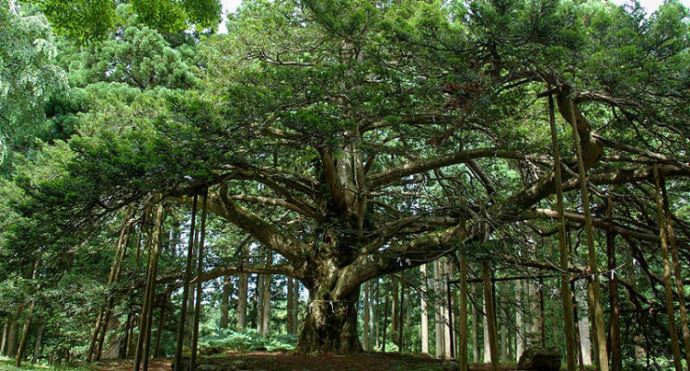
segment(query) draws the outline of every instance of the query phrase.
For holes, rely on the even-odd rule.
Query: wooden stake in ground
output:
[[[201,303],[203,292],[201,276],[203,272],[203,266],[204,246],[206,229],[207,209],[207,200],[208,190],[205,190],[203,195],[201,225],[201,232],[198,247],[197,266],[196,289],[193,323],[193,329],[191,347],[190,370],[196,370],[196,363],[198,343],[199,333],[199,323],[201,311]]]
[[[588,250],[588,269],[591,275],[588,285],[589,308],[594,335],[592,338],[597,356],[597,365],[601,371],[609,371],[606,334],[603,311],[600,301],[599,273],[598,268],[597,256],[594,244],[594,239],[588,187],[588,179],[586,173],[577,121],[576,108],[572,98],[569,98],[569,104],[574,143],[578,165],[579,175],[579,179],[585,224],[586,239]]]
[[[663,280],[665,292],[666,309],[668,317],[669,331],[673,356],[674,368],[678,371],[682,370],[680,345],[677,332],[675,318],[671,277],[671,264],[669,260],[669,252],[667,240],[667,236],[666,219],[663,205],[663,201],[661,191],[661,182],[657,166],[653,165],[653,170],[655,181],[655,196],[658,220],[659,234],[661,247],[663,266]]]
[[[563,199],[560,147],[556,129],[554,103],[553,96],[549,94],[548,98],[549,120],[550,126],[552,147],[554,155],[554,180],[556,195],[558,218],[558,232],[561,276],[561,295],[564,317],[564,328],[566,343],[566,363],[568,371],[574,371],[576,364],[575,327],[573,316],[573,311],[568,271],[568,267],[570,259],[566,241],[566,236]]]
[[[683,339],[685,353],[686,365],[690,366],[690,330],[688,326],[688,318],[684,292],[685,292],[683,281],[679,255],[673,226],[672,215],[670,210],[668,197],[664,178],[660,177],[659,181],[660,183],[665,214],[667,235],[670,245],[670,249],[672,260],[673,270],[679,302],[680,317],[680,321]]]
[[[493,298],[493,288],[490,263],[487,259],[481,262],[482,279],[484,294],[484,299],[486,311],[485,321],[487,322],[488,326],[489,349],[491,357],[492,370],[498,370],[499,364],[499,354],[497,334],[496,316]]]
[[[183,291],[181,301],[180,320],[179,320],[176,344],[175,362],[174,365],[175,371],[181,371],[185,368],[182,365],[182,352],[186,319],[187,305],[189,294],[189,284],[191,280],[193,252],[195,232],[195,223],[196,219],[198,195],[194,193],[193,200],[191,222],[189,233],[189,240],[186,263],[186,268],[182,285]]]

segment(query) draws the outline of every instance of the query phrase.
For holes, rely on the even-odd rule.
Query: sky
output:
[[[225,15],[236,10],[242,0],[221,0],[222,5],[223,9],[223,19],[225,19]],[[662,4],[664,0],[640,0],[640,3],[645,10],[649,13],[654,11]],[[225,24],[224,20],[220,27],[220,32],[222,33],[226,32]],[[627,2],[627,0],[611,0],[617,4],[623,4]],[[690,0],[680,0],[685,6],[690,7]]]

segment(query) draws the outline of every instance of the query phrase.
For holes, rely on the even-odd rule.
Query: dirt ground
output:
[[[243,370],[290,371],[294,370],[315,371],[380,371],[392,370],[399,371],[432,371],[451,370],[451,363],[429,357],[391,353],[363,353],[344,356],[323,354],[315,355],[298,354],[287,352],[253,352],[249,353],[229,353],[199,359],[199,365],[210,365],[201,369],[222,371]],[[96,365],[95,370],[102,371],[127,371],[132,370],[132,361],[117,360],[119,361],[102,361]],[[149,365],[149,371],[172,371],[170,359],[155,359]],[[476,371],[491,369],[483,365],[475,365],[469,369]],[[504,370],[514,370],[514,367],[505,367]]]

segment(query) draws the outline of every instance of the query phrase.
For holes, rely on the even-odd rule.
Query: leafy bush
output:
[[[285,350],[293,350],[296,344],[296,336],[281,334],[277,335],[261,336],[255,329],[250,329],[244,332],[239,332],[227,329],[220,329],[209,333],[201,338],[199,343],[201,352],[207,354],[220,353],[226,351],[233,351],[242,352],[262,350],[270,351]]]

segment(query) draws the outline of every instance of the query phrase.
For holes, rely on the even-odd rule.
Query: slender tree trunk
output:
[[[364,283],[364,300],[363,327],[362,346],[365,351],[370,351],[369,342],[369,327],[368,325],[370,321],[369,304],[369,282]],[[288,303],[288,307],[291,305]]]
[[[435,351],[436,357],[440,358],[444,356],[445,348],[444,340],[445,338],[445,324],[443,299],[444,297],[443,293],[442,274],[442,266],[440,260],[434,260],[434,284],[435,322]]]
[[[585,370],[585,366],[589,366],[593,364],[592,345],[590,334],[592,333],[591,328],[590,319],[588,315],[578,316],[578,302],[586,302],[586,298],[582,298],[581,300],[577,300],[577,295],[574,295],[573,299],[575,300],[574,305],[575,310],[573,316],[577,319],[580,348],[580,360],[581,370]],[[583,292],[586,288],[586,287],[579,289],[579,292]],[[573,291],[575,294],[577,293],[574,289]]]
[[[189,294],[189,290],[192,273],[193,252],[195,233],[195,227],[197,208],[198,196],[196,193],[193,197],[193,202],[190,228],[189,235],[189,240],[186,263],[186,268],[182,284],[183,290],[181,301],[180,317],[177,334],[175,360],[174,365],[175,371],[183,371],[184,367],[182,365],[182,350],[184,342],[184,337],[186,322],[187,305]]]
[[[372,303],[373,310],[372,313],[373,321],[375,324],[375,333],[374,337],[375,341],[374,341],[376,349],[380,349],[381,344],[380,340],[381,338],[380,309],[379,293],[380,283],[379,278],[375,278],[376,282],[376,285]]]
[[[672,352],[675,369],[678,371],[682,370],[680,344],[677,333],[673,303],[673,291],[671,279],[671,264],[669,260],[669,252],[667,238],[667,232],[666,221],[661,190],[661,182],[657,167],[655,164],[653,169],[655,180],[655,197],[658,217],[659,235],[660,239],[663,265],[663,280],[665,292],[665,298]]]
[[[31,362],[36,363],[40,357],[41,350],[42,344],[42,340],[44,329],[44,322],[43,324],[42,320],[37,329],[35,342],[34,349]]]
[[[10,319],[8,317],[5,322],[3,326],[2,338],[0,340],[0,354],[5,355],[6,355],[6,350],[8,342],[9,327],[10,323]]]
[[[482,347],[483,355],[483,363],[487,364],[493,362],[492,358],[492,354],[490,350],[491,346],[490,339],[489,320],[487,320],[487,315],[488,311],[486,301],[486,297],[482,296],[483,299],[482,304],[482,317],[483,339],[483,349]]]
[[[288,334],[296,334],[296,308],[295,304],[296,299],[295,290],[296,283],[294,278],[288,276],[287,281],[287,330]],[[367,317],[368,305],[368,301],[367,301],[369,293],[368,286],[368,282],[365,287],[365,327],[368,322]],[[364,349],[368,350],[368,339],[365,335]]]
[[[399,314],[399,281],[398,277],[394,275],[395,276],[391,276],[392,293],[391,310],[391,335],[393,343],[397,343],[398,338]]]
[[[249,277],[248,273],[243,273],[239,275],[238,286],[237,316],[237,326],[239,331],[243,332],[246,330],[247,322],[248,291]]]
[[[400,282],[401,280],[400,289],[400,295],[399,308],[400,306],[399,315],[399,326],[398,341],[399,351],[403,353],[404,345],[404,313],[405,285],[405,281],[404,270],[400,274]]]
[[[445,304],[444,309],[446,323],[444,327],[444,342],[445,350],[444,355],[446,359],[450,359],[453,357],[452,320],[452,310],[453,306],[452,297],[448,283],[448,281],[453,274],[453,266],[450,258],[447,258],[444,265],[444,279],[442,283],[445,295]]]
[[[229,301],[232,289],[231,275],[225,275],[223,278],[223,284],[221,297],[220,312],[220,327],[224,329],[228,328],[229,318]],[[288,313],[288,333],[290,328],[289,323],[290,318]],[[289,302],[288,305],[289,308]]]
[[[530,278],[525,284],[528,293],[529,319],[526,340],[527,346],[528,348],[543,346],[543,340],[542,333],[544,318],[543,320],[541,301],[542,300],[541,289],[536,281]]]
[[[676,285],[676,290],[678,294],[679,304],[680,323],[683,339],[684,350],[685,352],[686,365],[690,368],[690,329],[688,323],[688,317],[685,299],[685,290],[683,282],[683,278],[677,244],[673,227],[673,222],[665,182],[663,177],[659,178],[666,222],[667,235],[669,243],[673,267],[673,272]]]
[[[581,191],[582,205],[585,222],[585,230],[587,239],[588,255],[588,269],[592,275],[589,281],[588,291],[590,314],[592,318],[594,334],[593,339],[597,356],[597,365],[601,371],[608,371],[609,367],[608,362],[608,355],[606,347],[606,338],[603,312],[600,301],[600,293],[597,256],[594,244],[594,239],[588,187],[588,180],[584,163],[580,136],[577,130],[577,120],[575,112],[575,106],[573,100],[569,99],[574,142],[575,147],[579,173],[579,180]]]
[[[484,299],[486,310],[486,315],[485,319],[488,324],[489,349],[491,357],[491,364],[494,371],[498,370],[499,362],[499,354],[497,336],[496,319],[496,315],[493,297],[493,289],[490,262],[485,260],[481,264],[483,286],[484,290]]]
[[[160,308],[158,324],[154,350],[153,357],[156,358],[161,356],[160,346],[162,334],[164,329],[166,309],[167,307],[168,297],[166,292],[166,294]]]
[[[476,287],[473,291],[474,302],[471,306],[472,335],[472,343],[473,357],[472,359],[473,363],[480,363],[480,359],[479,332],[479,317],[477,308],[476,304],[478,301],[479,295],[476,294]]]
[[[190,367],[192,370],[196,369],[197,350],[198,346],[199,332],[199,325],[202,309],[201,305],[203,293],[202,280],[198,279],[196,281],[196,291],[194,309],[193,324],[192,337],[191,352]],[[207,208],[208,192],[206,189],[203,194],[200,238],[198,244],[197,267],[196,272],[198,278],[200,277],[204,269],[204,246],[206,230]]]
[[[87,355],[87,361],[90,362],[94,359],[99,360],[105,335],[114,302],[112,294],[108,292],[104,301],[98,311]],[[129,208],[124,212],[123,220],[118,239],[116,243],[115,252],[115,256],[112,262],[107,284],[109,289],[117,282],[121,268],[122,262],[126,253],[126,249],[130,232],[131,222],[130,224],[131,209]]]
[[[6,355],[9,357],[15,357],[17,350],[17,340],[18,330],[19,324],[18,319],[22,314],[24,309],[24,305],[20,304],[17,310],[16,316],[11,320],[8,333],[7,342],[7,350]]]
[[[420,295],[421,321],[421,332],[420,336],[421,340],[421,352],[425,354],[429,354],[429,317],[427,300],[427,296],[429,288],[428,282],[427,271],[427,264],[420,265],[420,270],[422,281],[422,295]]]
[[[612,232],[607,232],[606,240],[607,242],[608,268],[610,272],[609,285],[610,307],[610,339],[611,361],[611,367],[612,371],[622,371],[622,363],[620,337],[620,308],[618,302],[618,280],[616,272],[617,262],[616,263],[615,236]],[[607,201],[607,218],[612,224],[613,204],[610,194]]]
[[[128,355],[128,348],[130,336],[130,329],[132,325],[133,318],[131,307],[128,311],[124,329],[124,337],[122,343],[123,344],[119,356],[121,358],[126,359]]]
[[[389,301],[389,297],[387,294],[385,297],[384,312],[384,316],[382,328],[382,344],[381,349],[385,354],[386,348],[387,336],[388,316]]]
[[[458,318],[459,326],[459,337],[458,341],[459,347],[458,357],[459,361],[459,369],[462,371],[468,371],[467,337],[468,331],[467,316],[468,294],[468,290],[467,277],[468,273],[467,260],[466,256],[461,256],[460,261],[460,275],[459,279],[460,283],[459,308],[459,314]]]
[[[261,335],[266,336],[270,333],[271,309],[271,298],[272,276],[269,274],[265,274],[263,277],[264,286],[263,284],[261,295],[262,299],[262,305],[260,309],[262,313],[261,317],[262,321],[262,325],[261,326],[262,330]],[[266,256],[265,258],[266,266],[272,265],[272,253],[268,248],[265,251]]]
[[[150,332],[152,319],[153,301],[156,283],[157,266],[160,249],[160,237],[163,221],[163,214],[164,208],[162,204],[159,204],[156,211],[156,216],[150,239],[149,258],[147,281],[144,298],[145,298],[142,308],[142,316],[140,324],[140,332],[137,344],[137,352],[135,356],[135,371],[139,371],[141,362],[143,359],[143,367],[144,371],[148,370],[148,357],[150,346]]]
[[[32,300],[29,306],[23,326],[21,337],[16,355],[15,362],[15,366],[19,368],[23,359],[23,356],[28,342],[29,332],[31,325],[33,313],[35,306],[35,300]]]
[[[515,282],[516,308],[515,312],[516,324],[516,357],[518,362],[520,357],[524,351],[526,346],[526,342],[524,321],[523,294],[523,284],[521,280],[516,280]]]

